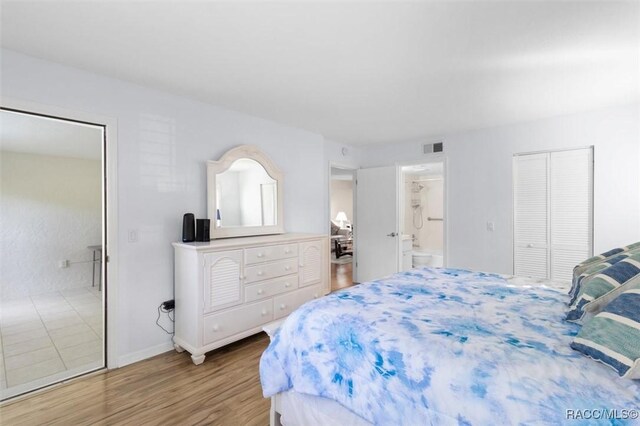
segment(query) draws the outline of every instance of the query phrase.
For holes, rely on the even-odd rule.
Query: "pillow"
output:
[[[583,318],[583,322],[586,322],[601,312],[613,301],[626,291],[633,289],[640,289],[640,273],[633,278],[622,285],[609,292],[603,296],[595,300],[584,305],[582,310],[586,313]]]
[[[341,228],[332,221],[330,221],[331,225],[331,235],[337,235]]]
[[[601,263],[611,257],[619,254],[638,249],[640,249],[640,241],[623,247],[613,249],[599,255],[590,258],[582,262],[574,267],[573,274],[572,286],[570,294],[574,293],[577,278],[587,270],[587,269],[595,264]]]
[[[584,315],[584,306],[589,303],[605,295],[609,292],[619,287],[639,274],[640,274],[640,253],[636,253],[601,271],[586,278],[583,282],[577,297],[571,306],[566,318],[568,321],[580,323]]]
[[[584,326],[570,345],[574,349],[586,355],[615,369],[622,378],[640,379],[640,289],[632,289],[624,292]]]
[[[632,252],[625,252],[611,257],[604,261],[590,265],[587,269],[577,277],[574,277],[572,288],[570,291],[571,301],[570,299],[569,305],[573,304],[578,296],[584,279],[613,265],[619,262],[636,253],[636,251]]]

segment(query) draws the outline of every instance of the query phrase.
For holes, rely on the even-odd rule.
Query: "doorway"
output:
[[[402,166],[400,170],[401,175],[399,195],[400,245],[400,260],[399,270],[404,271],[418,267],[444,267],[444,248],[445,216],[444,208],[445,204],[444,195],[444,162],[434,162],[422,164]]]
[[[379,279],[389,275],[416,267],[442,267],[447,265],[446,158],[439,155],[419,163],[359,169],[357,173],[356,200],[356,215],[358,219],[356,277],[357,281],[362,282]]]
[[[1,164],[0,213],[2,220],[0,231],[1,270],[0,293],[0,395],[3,400],[106,367],[106,291],[108,287],[106,269],[107,228],[106,181],[106,126],[102,125],[49,116],[3,107],[0,111],[0,160]]]
[[[331,290],[335,291],[353,285],[353,267],[356,254],[355,249],[355,187],[356,183],[355,178],[356,170],[333,165],[330,167],[329,210],[330,217],[331,283]]]

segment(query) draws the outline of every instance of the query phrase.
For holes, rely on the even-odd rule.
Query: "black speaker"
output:
[[[193,242],[195,239],[195,223],[194,214],[190,213],[186,213],[183,217],[183,221],[182,240],[184,242]]]
[[[196,237],[196,241],[202,242],[206,242],[210,241],[210,219],[197,219],[196,222],[197,222]]]

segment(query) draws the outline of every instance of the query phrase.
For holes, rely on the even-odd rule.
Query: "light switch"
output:
[[[136,243],[138,240],[138,231],[136,230],[129,230],[128,233],[128,242],[131,243]]]
[[[486,225],[487,230],[491,232],[493,232],[495,230],[495,226],[494,222],[490,221],[488,221]]]

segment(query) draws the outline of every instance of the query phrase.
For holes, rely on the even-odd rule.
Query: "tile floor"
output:
[[[5,398],[44,385],[49,378],[54,382],[63,379],[66,373],[88,371],[103,366],[103,335],[102,294],[96,288],[88,287],[57,292],[0,302],[0,391]]]

